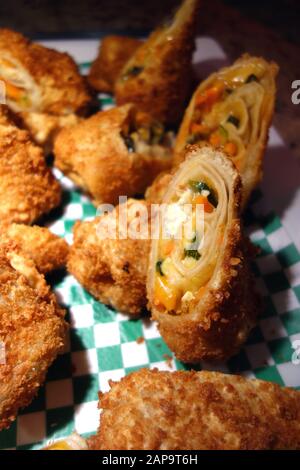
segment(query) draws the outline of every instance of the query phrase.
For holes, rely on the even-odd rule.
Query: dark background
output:
[[[147,1],[133,0],[19,0],[0,0],[0,25],[16,29],[30,36],[45,35],[58,35],[65,33],[72,35],[81,32],[86,32],[92,35],[99,35],[99,31],[130,30],[137,33],[143,30],[150,30],[181,1],[175,0],[153,0]],[[233,0],[221,0],[220,3],[234,7],[247,17],[275,30],[287,40],[300,44],[300,0],[253,0],[249,1]],[[210,0],[209,4],[217,2]]]

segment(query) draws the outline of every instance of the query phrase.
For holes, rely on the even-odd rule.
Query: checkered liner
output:
[[[159,334],[155,324],[146,319],[140,320],[131,320],[127,317],[98,302],[83,289],[72,276],[68,275],[59,279],[51,279],[59,300],[67,309],[67,318],[71,324],[69,344],[65,353],[58,358],[49,370],[46,382],[31,405],[22,411],[9,430],[0,433],[0,448],[34,449],[39,448],[50,440],[69,435],[75,429],[84,436],[88,436],[97,430],[99,418],[97,407],[98,391],[108,391],[108,379],[119,380],[122,376],[142,367],[155,367],[166,370],[185,369],[190,368],[176,360]],[[297,363],[296,341],[300,339],[300,255],[282,225],[279,218],[274,213],[261,216],[260,203],[262,196],[258,190],[245,217],[245,227],[252,241],[262,249],[253,266],[258,288],[264,296],[265,310],[257,326],[239,354],[217,369],[225,372],[236,373],[267,380],[300,389],[300,367]],[[49,225],[54,233],[66,238],[68,242],[72,242],[72,226],[76,220],[91,218],[97,213],[91,202],[76,189],[71,182],[60,173],[54,169],[64,188],[63,209],[56,219],[49,220]],[[101,96],[102,109],[112,105],[112,100],[106,96]],[[211,364],[202,363],[196,368],[215,369]]]

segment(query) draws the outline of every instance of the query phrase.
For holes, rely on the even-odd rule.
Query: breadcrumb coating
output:
[[[97,435],[89,439],[89,445],[92,450],[255,450],[300,449],[300,392],[290,389],[281,387],[276,384],[259,380],[251,380],[238,376],[203,371],[199,372],[191,371],[166,372],[143,369],[127,376],[119,382],[110,382],[111,388],[109,392],[100,395],[99,407],[102,411]]]

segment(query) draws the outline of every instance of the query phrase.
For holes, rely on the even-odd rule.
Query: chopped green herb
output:
[[[231,123],[236,127],[238,128],[240,123],[240,122],[239,118],[236,117],[232,115],[230,115],[227,120],[227,122]]]
[[[221,136],[226,140],[228,139],[228,131],[221,125],[219,125],[219,129],[218,129]]]
[[[245,84],[246,83],[254,82],[258,82],[258,79],[256,75],[254,74],[250,74],[246,80]]]
[[[218,201],[214,191],[204,182],[202,181],[198,181],[190,180],[189,183],[190,188],[195,192],[199,192],[201,194],[202,191],[205,190],[209,191],[209,194],[207,198],[210,203],[215,207],[217,207],[218,203]]]
[[[184,249],[184,253],[185,257],[190,257],[196,259],[194,260],[199,260],[201,256],[197,250],[189,249]]]
[[[135,145],[134,141],[130,136],[126,135],[125,135],[121,133],[121,137],[122,137],[127,148],[129,153],[131,153],[135,152]]]
[[[156,262],[156,271],[162,276],[164,276],[164,274],[162,270],[162,266],[161,268],[163,262],[164,261],[160,260]]]

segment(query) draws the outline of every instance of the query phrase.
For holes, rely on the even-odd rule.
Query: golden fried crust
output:
[[[46,284],[44,278],[36,269],[33,262],[12,244],[0,246],[0,341],[4,344],[5,356],[5,363],[0,365],[0,429],[7,428],[16,417],[18,410],[29,404],[36,394],[40,385],[44,382],[46,373],[48,368],[64,346],[67,326],[64,320],[64,312],[58,305],[55,297]]]
[[[0,125],[0,149],[1,153],[0,164],[0,218],[1,222],[13,222],[30,224],[44,214],[48,212],[60,203],[61,195],[60,185],[55,179],[50,170],[46,165],[44,157],[40,148],[33,144],[27,131],[20,130],[12,122],[11,125]]]
[[[136,52],[124,67],[119,78],[116,83],[115,90],[116,100],[118,105],[126,103],[135,103],[140,109],[150,113],[154,117],[164,123],[175,124],[181,119],[190,92],[193,73],[191,65],[193,51],[195,46],[194,42],[199,6],[199,0],[185,0],[170,28],[155,30],[148,40],[138,48]],[[140,73],[128,76],[128,71],[135,70],[142,67]]]
[[[50,154],[53,150],[54,141],[59,131],[66,127],[72,126],[78,123],[83,119],[73,113],[65,115],[53,115],[45,113],[31,112],[23,112],[18,114],[20,118],[22,127],[28,130],[31,136],[36,143],[42,147],[46,155]]]
[[[91,97],[88,91],[84,78],[80,75],[77,67],[73,59],[66,53],[62,53],[42,46],[38,44],[33,43],[20,34],[8,29],[0,29],[0,54],[5,54],[6,57],[10,56],[16,61],[30,74],[40,89],[41,93],[41,101],[36,111],[58,114],[80,113],[84,112],[91,101]]]
[[[191,314],[185,314],[173,316],[152,309],[152,317],[158,321],[159,330],[171,350],[175,352],[177,358],[183,362],[196,363],[201,360],[218,361],[223,361],[237,353],[247,338],[251,329],[255,326],[257,317],[260,311],[260,298],[255,292],[253,278],[248,257],[248,247],[249,243],[243,236],[239,219],[235,220],[229,233],[227,244],[220,269],[221,280],[219,288],[210,287],[204,304],[201,309]],[[232,260],[240,260],[238,265],[232,266]]]
[[[99,52],[97,57],[93,63],[88,77],[88,81],[93,88],[100,92],[113,93],[115,83],[123,67],[136,50],[143,42],[134,38],[123,36],[111,35],[102,39],[99,48]]]
[[[143,193],[145,189],[153,180],[158,173],[170,167],[171,163],[170,155],[159,156],[129,152],[121,135],[124,125],[128,125],[133,118],[135,109],[131,104],[98,113],[76,125],[62,130],[56,139],[54,147],[55,159],[55,165],[77,184],[92,196],[95,203],[118,203],[118,196],[123,195],[131,196]]]
[[[66,265],[69,248],[67,243],[61,238],[50,232],[47,228],[36,226],[28,226],[21,224],[0,224],[0,243],[7,243],[10,241],[15,241],[22,250],[29,257],[33,260],[39,272],[44,273],[61,268]]]
[[[112,223],[120,205],[111,214],[98,217],[90,222],[77,222],[74,228],[74,243],[71,247],[68,262],[68,269],[85,288],[101,302],[108,304],[121,311],[134,316],[140,314],[142,309],[146,306],[146,279],[150,246],[150,241],[146,239],[100,239],[96,230],[102,220],[108,224]],[[133,219],[133,213],[129,211],[133,204],[138,204],[137,208],[144,206],[150,211],[149,206],[144,202],[131,199],[127,204],[128,225]],[[117,227],[120,225],[117,220]]]
[[[145,193],[145,199],[150,203],[161,203],[162,200],[169,183],[172,177],[172,173],[170,172],[162,172],[156,177],[151,186],[148,187]]]
[[[173,373],[142,369],[127,376],[118,383],[111,382],[111,391],[100,395],[99,407],[102,411],[98,434],[89,440],[90,449],[95,450],[227,450],[300,449],[300,393],[294,390],[280,387],[272,383],[213,372],[192,372],[181,371]]]

